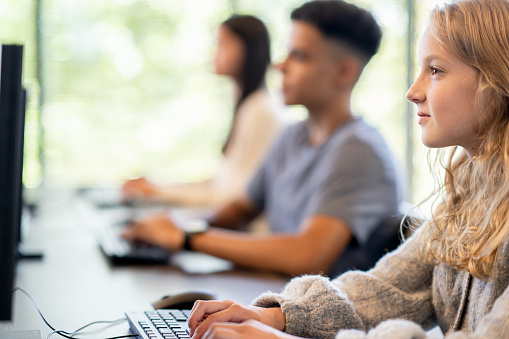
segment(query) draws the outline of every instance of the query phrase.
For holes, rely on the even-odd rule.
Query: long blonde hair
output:
[[[509,235],[509,22],[509,2],[505,0],[458,0],[435,9],[430,16],[430,27],[432,35],[441,46],[478,71],[479,86],[476,101],[476,107],[479,118],[477,126],[479,153],[470,159],[463,150],[457,147],[453,149],[445,168],[446,175],[443,187],[443,199],[436,209],[432,219],[423,229],[421,235],[420,250],[425,260],[436,264],[444,263],[459,269],[466,269],[478,278],[486,278],[492,275],[498,250]]]

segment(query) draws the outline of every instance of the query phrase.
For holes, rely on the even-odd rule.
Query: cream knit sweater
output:
[[[286,317],[286,332],[302,337],[348,339],[415,339],[426,338],[426,330],[438,324],[448,339],[471,339],[509,338],[509,246],[507,241],[500,249],[494,277],[488,280],[476,279],[467,272],[456,270],[444,264],[435,266],[423,263],[418,253],[417,246],[418,237],[414,235],[395,251],[384,256],[373,269],[367,272],[352,271],[344,274],[333,280],[319,276],[305,276],[293,279],[280,294],[268,292],[257,298],[253,303],[258,306],[269,307],[280,306]]]

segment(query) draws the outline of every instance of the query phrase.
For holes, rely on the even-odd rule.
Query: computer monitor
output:
[[[12,314],[12,294],[14,279],[21,217],[22,189],[23,147],[24,133],[24,120],[25,114],[22,102],[24,95],[22,85],[22,65],[23,47],[19,45],[0,45],[0,52],[0,320],[11,320]]]

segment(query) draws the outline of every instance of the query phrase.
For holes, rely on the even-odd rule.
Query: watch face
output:
[[[201,233],[207,230],[208,228],[208,222],[202,219],[188,219],[190,220],[186,220],[183,224],[183,228],[184,232],[192,234],[195,233]]]

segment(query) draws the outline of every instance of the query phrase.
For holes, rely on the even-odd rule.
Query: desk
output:
[[[39,212],[32,221],[29,235],[27,240],[39,243],[44,251],[44,260],[22,261],[18,263],[15,286],[25,289],[35,300],[50,324],[57,328],[69,331],[74,330],[90,322],[100,320],[114,320],[122,317],[125,311],[149,309],[151,303],[164,295],[199,289],[207,289],[216,293],[220,299],[230,299],[247,303],[266,290],[280,291],[288,279],[279,275],[263,272],[236,269],[231,271],[202,275],[189,275],[172,266],[111,267],[102,254],[92,234],[80,225],[73,207],[73,196],[72,192],[55,190],[46,192],[42,198]],[[23,330],[40,330],[44,339],[51,331],[43,322],[30,300],[23,293],[15,292],[14,299],[14,315],[12,323],[0,322],[0,331]],[[128,326],[126,322],[97,333],[82,337],[98,338],[125,334],[129,333]]]

